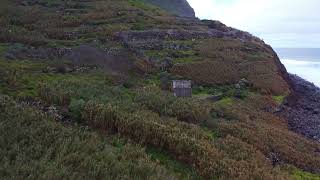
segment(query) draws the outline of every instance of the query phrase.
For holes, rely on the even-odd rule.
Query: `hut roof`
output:
[[[173,86],[174,90],[176,88],[191,88],[191,80],[173,80]]]

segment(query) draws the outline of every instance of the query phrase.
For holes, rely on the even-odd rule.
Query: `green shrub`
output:
[[[82,99],[71,99],[70,105],[69,106],[69,110],[71,114],[71,116],[75,119],[80,120],[81,118],[81,113],[84,108],[86,102]]]
[[[307,172],[302,171],[297,169],[293,169],[291,173],[293,179],[294,178],[296,180],[320,180],[320,174],[314,174]]]
[[[283,96],[274,96],[272,97],[273,99],[274,100],[280,105],[283,103],[286,97],[282,95]]]
[[[132,79],[130,79],[126,80],[123,84],[123,86],[126,88],[131,88],[135,86],[135,82],[132,81]]]

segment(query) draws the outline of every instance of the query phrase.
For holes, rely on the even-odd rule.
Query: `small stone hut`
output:
[[[192,84],[190,80],[173,80],[173,88],[174,96],[179,97],[192,97],[192,87],[191,83]]]

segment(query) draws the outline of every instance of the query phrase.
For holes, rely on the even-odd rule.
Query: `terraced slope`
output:
[[[319,178],[320,150],[319,144],[289,130],[285,120],[274,115],[284,98],[290,91],[286,71],[271,48],[259,39],[247,33],[226,26],[217,21],[202,21],[192,18],[179,17],[139,0],[66,0],[15,0],[13,1],[1,1],[0,24],[0,60],[0,112],[1,119],[0,152],[2,156],[0,166],[0,177],[14,176],[24,178],[28,177],[61,178],[125,179],[172,179],[268,179]],[[175,98],[170,91],[171,79],[193,79],[193,98]],[[28,156],[25,152],[34,152],[35,156]],[[124,171],[123,176],[118,171]]]
[[[116,3],[111,0],[105,1],[76,2],[52,1],[16,1],[19,11],[9,11],[4,14],[1,22],[3,26],[0,38],[2,42],[20,43],[30,46],[11,55],[32,58],[63,58],[71,53],[73,48],[83,44],[90,44],[110,52],[114,57],[106,58],[101,55],[92,55],[94,59],[101,59],[100,63],[109,59],[124,59],[123,56],[128,57],[128,61],[135,62],[134,58],[129,58],[138,55],[137,59],[153,66],[160,64],[166,59],[172,59],[174,66],[167,69],[173,73],[191,79],[200,84],[206,84],[210,85],[232,83],[244,78],[248,79],[254,87],[266,92],[279,95],[289,93],[289,87],[284,76],[286,72],[272,49],[256,38],[247,33],[227,27],[219,22],[173,17],[149,6],[138,0],[128,2],[123,0]],[[135,52],[126,52],[127,47]],[[228,73],[228,78],[222,75]],[[160,71],[155,66],[155,71]],[[31,45],[36,48],[30,49]],[[198,68],[189,68],[193,66]],[[201,67],[209,67],[207,69]]]

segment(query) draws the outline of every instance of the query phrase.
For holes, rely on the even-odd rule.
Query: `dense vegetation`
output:
[[[1,145],[1,161],[0,173],[1,179],[99,179],[107,177],[114,179],[176,179],[174,175],[150,160],[142,148],[128,143],[124,144],[118,137],[111,137],[105,138],[87,128],[75,126],[71,127],[65,126],[56,122],[50,117],[43,113],[22,104],[18,104],[12,101],[9,97],[0,95],[0,129],[1,135],[0,139]]]
[[[30,179],[193,179],[320,179],[320,145],[290,131],[284,120],[273,114],[288,92],[288,86],[279,74],[273,52],[261,43],[253,42],[244,42],[234,39],[215,38],[192,40],[178,40],[167,38],[160,49],[154,49],[144,44],[139,48],[135,48],[141,42],[122,42],[119,38],[118,32],[131,30],[141,32],[152,29],[171,29],[206,30],[215,24],[193,20],[179,19],[160,9],[137,0],[69,1],[30,0],[26,1],[2,1],[0,23],[0,57],[0,174],[1,178]],[[175,98],[170,91],[170,79],[192,78],[196,83],[193,88],[194,96],[190,98]],[[171,69],[158,67],[163,61],[153,63],[145,59],[161,59],[172,58]],[[62,54],[71,49],[71,59]],[[245,86],[238,82],[247,78]],[[217,100],[210,100],[210,96],[218,96]],[[80,47],[83,43],[91,46]]]

